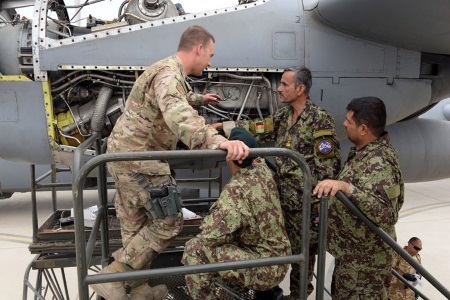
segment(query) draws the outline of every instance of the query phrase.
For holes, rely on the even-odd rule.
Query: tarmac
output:
[[[450,253],[450,179],[436,181],[406,184],[406,196],[405,203],[400,212],[400,219],[396,226],[398,239],[398,243],[402,246],[406,245],[410,237],[417,236],[422,240],[424,250],[420,251],[423,266],[442,284],[450,291],[450,263],[446,255]],[[23,299],[23,287],[25,271],[35,255],[30,253],[28,249],[32,236],[31,197],[30,193],[16,193],[10,199],[0,200],[0,266],[1,270],[0,275],[1,299]],[[38,213],[39,225],[51,215],[53,210],[50,192],[38,192]],[[77,299],[77,285],[75,268],[69,268],[66,273],[69,286],[70,299]],[[425,281],[421,290],[429,299],[434,300],[446,299],[429,283]],[[72,208],[71,191],[58,192],[58,209]],[[85,208],[95,204],[96,191],[85,191]],[[329,285],[333,262],[332,257],[328,255],[326,269],[326,285]],[[28,278],[33,286],[34,285],[37,272],[32,269]],[[281,285],[287,295],[289,291],[287,278]],[[32,291],[27,289],[28,299],[33,299]],[[315,299],[314,293],[308,299]],[[326,293],[324,299],[331,299]]]

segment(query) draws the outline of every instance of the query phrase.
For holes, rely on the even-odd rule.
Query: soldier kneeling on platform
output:
[[[291,247],[286,231],[277,188],[270,169],[263,158],[247,158],[241,162],[226,160],[233,176],[209,211],[209,215],[205,217],[201,226],[201,232],[194,238],[187,242],[182,261],[183,265],[195,265],[283,256],[291,255]],[[212,273],[189,274],[185,276],[187,286],[192,299],[217,299],[216,290],[216,282],[220,281],[234,288],[244,288],[254,290],[257,299],[281,299],[283,295],[283,290],[277,286],[284,278],[288,270],[289,265],[274,265],[262,267],[234,270],[228,270]],[[249,148],[257,148],[258,144],[251,134],[242,128],[237,127],[232,129],[230,139],[243,141]]]

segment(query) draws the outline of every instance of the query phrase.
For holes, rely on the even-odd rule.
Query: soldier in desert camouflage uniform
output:
[[[210,209],[209,215],[205,217],[201,226],[201,234],[187,242],[182,261],[185,265],[193,265],[291,255],[290,243],[286,231],[276,185],[271,171],[262,158],[254,159],[247,158],[241,165],[231,160],[227,160],[233,176],[225,187],[219,198]],[[221,271],[217,273],[209,273],[191,274],[186,276],[186,283],[193,299],[203,300],[218,298],[214,295],[215,279],[219,278],[226,283],[259,291],[255,294],[262,296],[260,291],[276,287],[284,278],[288,270],[288,265],[275,265],[270,266],[246,269]],[[231,132],[230,140],[242,140],[251,148],[257,147],[257,142],[248,131],[242,128],[234,128]],[[277,288],[260,299],[277,299],[275,295],[282,296],[282,290]]]
[[[412,300],[416,299],[414,291],[407,287],[399,280],[394,276],[392,276],[389,289],[389,300]],[[418,279],[413,275],[417,272],[410,264],[397,253],[394,253],[392,268],[409,281],[413,280],[414,284]],[[416,237],[412,237],[408,242],[408,245],[404,246],[404,250],[410,254],[414,259],[421,263],[421,258],[419,253],[422,249],[422,243],[420,239]]]
[[[241,160],[248,155],[248,147],[240,141],[229,141],[220,135],[189,105],[202,101],[214,101],[215,95],[209,94],[204,96],[193,94],[185,79],[188,74],[201,75],[205,67],[209,67],[211,58],[214,54],[214,37],[200,26],[191,26],[182,34],[177,53],[152,65],[137,79],[127,100],[124,113],[118,120],[108,140],[107,153],[118,152],[174,150],[179,139],[191,149],[222,149],[228,151],[227,158]],[[145,207],[149,199],[147,192],[136,178],[136,174],[141,174],[151,188],[161,188],[175,183],[167,161],[151,161],[115,162],[107,163],[108,170],[115,180],[117,192],[115,200],[116,213],[121,223],[121,230],[124,246],[113,253],[115,261],[103,269],[100,273],[112,273],[149,268],[153,259],[161,252],[182,229],[183,220],[181,212],[164,218],[154,218]],[[104,298],[117,300],[128,299],[125,285],[131,288],[130,298],[155,300],[165,298],[168,289],[163,285],[153,288],[142,282],[111,282],[91,285],[92,289]]]
[[[312,83],[311,71],[304,67],[288,69],[284,71],[278,91],[280,96],[280,101],[289,105],[278,110],[272,117],[259,122],[237,121],[236,125],[252,131],[260,141],[275,141],[275,147],[286,148],[298,152],[305,160],[311,171],[313,187],[320,180],[334,177],[340,169],[340,147],[336,137],[335,124],[332,116],[325,110],[315,105],[309,98],[309,93]],[[292,248],[293,254],[299,254],[301,250],[301,242],[303,193],[302,186],[304,180],[302,171],[294,161],[286,157],[276,157],[276,163],[277,169],[275,177],[280,195],[280,200],[284,213],[286,225]],[[311,231],[309,266],[309,276],[308,294],[312,294],[313,288],[311,284],[317,250],[317,231]],[[290,299],[299,299],[300,272],[299,264],[292,264],[290,276]],[[234,124],[224,123],[225,131]],[[319,199],[312,199],[314,204]],[[215,124],[216,128],[221,127]]]
[[[379,99],[374,97],[354,98],[347,107],[348,112],[344,124],[349,140],[355,144],[349,154],[348,158],[336,180],[327,180],[319,182],[312,193],[320,197],[329,195],[333,196],[340,190],[370,219],[393,238],[396,239],[395,226],[398,219],[398,213],[404,201],[404,185],[396,152],[390,144],[388,134],[384,131],[386,122],[386,111],[384,103]],[[350,212],[342,202],[335,198],[331,198],[329,206],[328,245],[328,250],[335,258],[335,267],[332,284],[332,297],[337,300],[376,299],[387,299],[388,286],[391,277],[392,249],[366,225]]]

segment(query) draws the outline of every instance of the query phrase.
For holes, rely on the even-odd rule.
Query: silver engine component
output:
[[[5,26],[7,23],[12,22],[12,18],[13,19],[10,13],[10,11],[6,10],[0,10],[0,28]]]
[[[223,120],[253,119],[257,118],[261,119],[268,115],[273,113],[277,108],[277,101],[276,84],[272,84],[267,77],[259,74],[253,74],[213,73],[210,77],[197,80],[193,80],[189,82],[196,93],[214,93],[219,95],[222,100],[217,106],[210,106],[203,108],[208,111],[207,115],[218,117]],[[211,118],[209,122],[215,122],[215,118]]]
[[[0,66],[0,73],[7,75],[18,75],[31,74],[33,70],[32,59],[31,34],[31,24],[27,22],[23,23],[19,23],[14,25],[2,23],[2,20],[0,16],[0,40],[3,40],[0,44],[0,60],[2,63]]]
[[[175,5],[171,1],[161,0],[131,0],[126,7],[124,15],[129,24],[135,24],[149,21],[171,17],[180,15]]]

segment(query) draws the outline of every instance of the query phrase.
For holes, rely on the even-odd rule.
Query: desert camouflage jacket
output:
[[[391,300],[415,300],[415,292],[408,288],[405,289],[405,285],[399,280],[394,276],[392,276],[389,291],[389,296]],[[404,259],[397,253],[394,253],[393,257],[392,268],[397,271],[401,275],[406,273],[411,274],[415,274],[416,270]],[[420,254],[417,254],[412,257],[415,259],[421,264],[421,259]],[[407,247],[406,245],[403,249],[406,251]]]
[[[157,151],[164,150],[174,150],[179,139],[191,149],[216,149],[219,143],[225,140],[218,132],[209,125],[205,125],[205,121],[191,105],[201,104],[203,97],[192,92],[190,87],[185,80],[186,76],[184,69],[177,55],[173,55],[158,62],[149,67],[136,81],[126,102],[124,112],[117,121],[108,140],[107,152]],[[115,168],[122,168],[125,172],[142,173],[152,175],[170,175],[169,165],[163,161],[151,161],[125,162],[115,162]]]

